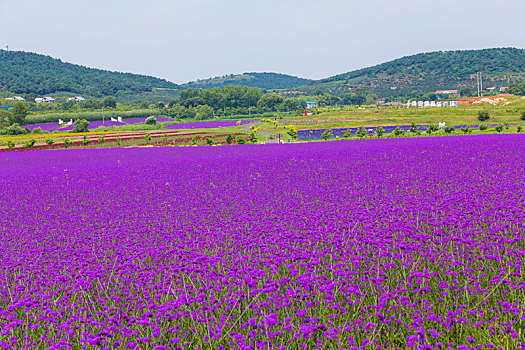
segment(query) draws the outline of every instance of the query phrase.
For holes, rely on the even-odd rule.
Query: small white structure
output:
[[[73,125],[73,120],[72,119],[67,123],[66,124],[67,126],[72,125]]]
[[[436,107],[442,107],[442,102],[438,102],[440,101],[436,102]]]
[[[418,108],[420,108],[424,107],[424,102],[422,101],[418,101],[417,104]]]
[[[60,119],[59,120],[58,122],[60,126],[61,125],[64,124],[64,121]]]
[[[73,97],[66,99],[69,101],[82,102],[86,100],[86,99],[80,96],[77,96]]]
[[[111,116],[111,121],[114,122],[118,121],[116,120],[118,119],[116,119],[112,117]]]
[[[430,107],[430,102],[428,101],[424,101],[424,107]]]
[[[37,103],[54,103],[56,102],[54,98],[50,97],[45,97],[41,98],[36,98],[35,101]]]
[[[437,105],[436,106],[436,101],[431,101],[430,103],[430,107],[436,107]]]
[[[26,101],[23,97],[17,96],[13,96],[15,97],[7,98],[5,99],[7,100],[22,101]]]
[[[445,128],[446,124],[445,122],[439,122],[438,125],[438,129],[442,130],[443,129]]]
[[[122,123],[122,117],[117,117],[117,121]]]

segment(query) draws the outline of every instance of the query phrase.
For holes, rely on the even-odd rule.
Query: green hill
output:
[[[191,82],[181,85],[182,88],[196,88],[207,89],[219,87],[220,88],[230,85],[235,85],[252,87],[256,87],[265,90],[292,89],[313,82],[310,80],[284,74],[274,73],[258,73],[253,72],[219,77]]]
[[[496,48],[494,49],[436,52],[418,54],[397,59],[389,62],[316,81],[299,89],[310,92],[321,91],[337,94],[361,88],[374,93],[380,97],[397,96],[408,96],[449,89],[468,89],[476,91],[476,78],[474,74],[481,71],[484,77],[483,88],[494,86],[498,88],[514,83],[525,82],[525,50],[514,48]]]
[[[97,97],[129,92],[137,93],[150,92],[155,88],[178,89],[177,85],[168,81],[149,76],[127,73],[113,72],[99,69],[95,69],[69,63],[48,56],[26,52],[0,50],[0,88],[7,88],[10,92],[18,94],[35,94],[40,95],[60,93],[69,93]]]

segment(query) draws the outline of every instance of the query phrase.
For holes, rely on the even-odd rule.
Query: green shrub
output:
[[[393,132],[396,137],[400,136],[405,134],[405,132],[399,127],[397,127]]]
[[[329,138],[333,138],[333,133],[331,129],[327,129],[322,133],[321,137],[325,140],[328,140]]]
[[[520,133],[521,133],[522,129],[522,126],[518,126],[517,128],[517,132]]]
[[[472,131],[472,130],[469,126],[467,127],[459,129],[465,134],[471,133]]]
[[[10,149],[14,148],[15,144],[12,140],[8,140],[7,143],[8,148],[10,148]]]
[[[48,146],[50,146],[54,144],[56,142],[51,138],[46,138],[45,141]]]
[[[36,142],[36,140],[35,139],[31,139],[27,141],[26,141],[24,145],[26,149],[32,148]]]
[[[478,114],[478,120],[481,121],[485,121],[490,119],[490,116],[488,111],[479,111]]]
[[[34,134],[42,134],[43,132],[41,128],[39,127],[37,127],[33,129],[32,132]]]
[[[15,123],[3,130],[2,131],[1,133],[3,134],[12,135],[19,135],[28,134],[30,131],[27,129],[23,128],[22,129],[18,123]]]
[[[501,133],[503,130],[503,126],[504,125],[500,124],[499,125],[495,127],[495,130],[499,133]]]
[[[116,143],[118,147],[120,147],[122,142],[122,139],[119,137],[116,138]]]
[[[521,114],[521,120],[525,120],[525,111],[522,111]]]
[[[444,129],[445,133],[449,134],[454,133],[455,129],[453,126],[446,126]]]
[[[156,125],[157,123],[157,119],[153,116],[148,117],[145,121],[145,124],[150,125]]]
[[[241,137],[239,137],[237,143],[240,144],[245,144],[246,143],[244,139]]]
[[[483,131],[487,130],[489,127],[487,124],[480,124],[479,127],[480,130]]]
[[[87,146],[90,142],[87,136],[88,135],[84,135],[82,143],[84,146]]]
[[[150,142],[152,138],[151,134],[150,133],[146,133],[143,138],[145,141]]]
[[[86,120],[85,119],[79,120],[81,119],[74,121],[74,129],[70,132],[73,133],[77,133],[88,132],[89,130],[89,122]]]
[[[356,132],[356,136],[360,137],[361,138],[365,137],[367,134],[367,132],[365,128],[363,127],[359,127],[357,131]]]
[[[417,133],[418,131],[417,125],[413,122],[411,122],[411,126],[409,130],[410,130],[411,133]]]
[[[102,144],[103,143],[105,142],[105,137],[104,135],[100,135],[98,138],[98,142]]]
[[[226,139],[227,144],[231,144],[232,143],[234,139],[232,135],[230,134],[229,133]],[[273,136],[272,134],[271,136]]]
[[[344,132],[343,137],[345,138],[349,138],[353,135],[351,135],[351,131],[352,130],[348,129]],[[309,132],[312,133],[312,131]]]
[[[206,137],[206,144],[211,146],[212,144],[213,146],[213,139],[210,137]]]
[[[65,145],[65,148],[69,148],[72,143],[72,141],[68,138],[64,138],[63,141]]]
[[[384,130],[380,125],[378,128],[377,126],[376,132],[378,136],[378,137],[382,137],[383,133],[384,135]]]

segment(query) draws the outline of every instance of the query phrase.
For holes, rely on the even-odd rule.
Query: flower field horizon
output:
[[[360,140],[272,145],[166,148],[92,149],[0,153],[0,232],[2,236],[0,282],[0,349],[350,349],[521,349],[525,330],[525,301],[523,267],[525,252],[525,135],[478,135],[474,136]]]

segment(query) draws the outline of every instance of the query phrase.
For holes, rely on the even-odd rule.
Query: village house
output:
[[[312,101],[308,101],[304,102],[306,103],[306,108],[309,109],[313,109],[318,108],[318,102]]]
[[[54,98],[50,97],[45,97],[41,98],[36,98],[35,101],[37,103],[54,103],[56,102]]]
[[[26,100],[22,97],[18,96],[13,96],[15,97],[7,98],[5,99],[8,100],[21,101],[25,101]]]

